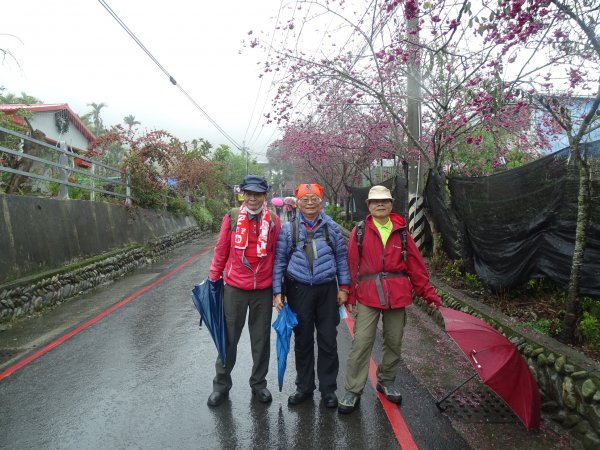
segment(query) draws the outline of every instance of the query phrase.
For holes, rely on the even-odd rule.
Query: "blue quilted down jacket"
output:
[[[350,285],[350,274],[347,262],[347,248],[339,226],[328,216],[322,211],[317,219],[317,224],[313,231],[316,249],[316,256],[313,261],[312,272],[304,248],[307,233],[303,216],[298,212],[300,222],[298,227],[299,233],[297,245],[295,251],[288,257],[293,245],[292,230],[291,222],[287,222],[283,225],[277,241],[275,259],[273,270],[273,294],[276,295],[282,292],[282,279],[286,270],[289,276],[298,282],[309,285],[318,285],[327,283],[337,279],[339,285]],[[326,241],[323,228],[326,222],[331,246]]]

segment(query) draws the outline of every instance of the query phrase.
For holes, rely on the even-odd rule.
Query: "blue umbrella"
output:
[[[287,356],[289,352],[291,336],[293,328],[298,324],[297,316],[289,307],[287,303],[283,307],[274,323],[272,325],[277,334],[277,350],[278,372],[279,391],[282,392],[283,379],[287,363]]]
[[[192,300],[200,315],[200,320],[199,325],[202,329],[202,322],[206,325],[216,346],[221,362],[224,368],[226,364],[227,332],[224,315],[223,300],[224,283],[222,278],[215,282],[206,279],[201,283],[195,286],[192,291]]]

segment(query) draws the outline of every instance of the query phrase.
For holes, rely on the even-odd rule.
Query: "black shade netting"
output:
[[[442,247],[445,253],[452,259],[461,259],[461,249],[458,241],[457,230],[449,218],[445,213],[446,209],[443,204],[443,196],[438,189],[446,189],[445,184],[441,187],[433,181],[433,174],[429,171],[423,194],[424,206],[432,216],[442,237]]]
[[[567,148],[515,169],[487,177],[457,178],[449,179],[449,187],[453,203],[466,228],[467,240],[471,246],[477,276],[488,285],[497,289],[514,287],[532,278],[544,277],[550,279],[563,288],[568,287],[575,241],[576,225],[578,211],[579,167],[569,157],[569,149]],[[590,225],[587,232],[583,265],[581,270],[580,293],[600,299],[600,140],[580,146],[580,152],[587,152],[592,182],[590,210]]]

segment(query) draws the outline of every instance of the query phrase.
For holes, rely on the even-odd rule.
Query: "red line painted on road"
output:
[[[382,393],[376,391],[378,397],[388,418],[400,447],[407,450],[417,450],[418,446],[413,439],[409,429],[399,409],[397,404],[388,401]],[[377,367],[372,357],[370,358],[369,373],[370,380],[374,388],[376,388],[377,380],[376,372]],[[345,320],[351,335],[354,336],[354,321],[351,315],[349,315]]]
[[[109,308],[91,319],[42,348],[36,352],[13,365],[4,371],[0,373],[0,381],[9,376],[18,370],[47,353],[51,350],[60,345],[69,339],[113,312],[169,278],[185,267],[198,259],[213,248],[212,247],[195,255],[159,279]]]

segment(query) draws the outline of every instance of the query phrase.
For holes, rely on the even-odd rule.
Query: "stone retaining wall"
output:
[[[135,269],[151,263],[167,253],[188,242],[201,236],[203,232],[198,227],[194,226],[172,234],[168,234],[151,240],[144,245],[137,245],[131,246],[72,264],[59,269],[19,280],[0,286],[0,322],[11,320],[59,303],[74,296],[82,294],[96,287],[110,282],[117,278],[121,277]]]
[[[432,281],[445,306],[471,314],[487,322],[513,342],[527,362],[541,392],[543,414],[570,431],[585,449],[600,449],[600,365],[582,354],[548,337],[523,328],[509,318],[474,300],[465,298],[446,286],[441,287],[438,282]],[[444,323],[441,314],[437,311],[431,311],[424,300],[416,298],[414,302],[423,309],[431,312],[436,322],[443,327]]]

